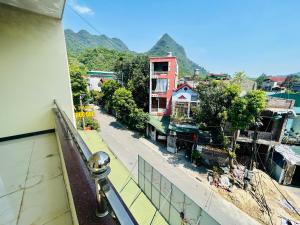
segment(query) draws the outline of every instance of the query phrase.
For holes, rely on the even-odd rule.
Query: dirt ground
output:
[[[300,212],[299,203],[295,204],[297,203],[288,195],[288,193],[284,190],[273,180],[274,184],[272,182],[271,178],[265,173],[259,170],[254,170],[253,186],[252,191],[246,191],[241,188],[235,187],[231,188],[232,191],[229,191],[222,188],[213,186],[213,187],[219,194],[258,221],[263,224],[269,225],[280,225],[282,218],[286,218],[296,222],[300,222],[300,216],[291,208],[282,195],[283,194],[292,205]],[[263,199],[264,197],[269,208],[270,217],[268,214],[268,210],[264,207],[264,203]],[[278,191],[276,187],[282,192],[282,194]],[[282,205],[286,203],[287,206]]]

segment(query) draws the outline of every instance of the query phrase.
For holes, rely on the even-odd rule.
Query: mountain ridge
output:
[[[111,38],[103,34],[101,35],[94,35],[85,30],[81,30],[77,32],[77,33],[70,29],[66,29],[65,32],[66,43],[68,52],[71,55],[78,55],[83,52],[87,49],[92,48],[103,48],[120,51],[121,52],[127,52],[136,53],[129,50],[126,44],[120,39],[115,37]],[[205,69],[194,62],[187,57],[184,47],[176,42],[169,34],[165,33],[155,44],[150,50],[144,53],[150,56],[166,56],[170,52],[177,57],[179,68],[179,76],[192,76],[195,69],[200,69],[200,76],[205,76],[209,73]]]
[[[126,44],[119,39],[117,38],[110,38],[107,36],[103,34],[104,35],[94,35],[83,29],[77,32],[77,33],[70,29],[66,29],[65,32],[65,36],[67,48],[69,53],[74,54],[78,54],[84,51],[85,49],[89,48],[104,47],[102,48],[112,49],[123,52],[124,51],[129,51],[129,50]]]

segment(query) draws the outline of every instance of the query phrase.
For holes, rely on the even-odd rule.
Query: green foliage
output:
[[[112,98],[112,102],[113,108],[115,112],[117,119],[124,123],[128,122],[128,117],[132,110],[132,109],[136,108],[136,105],[133,99],[132,95],[130,91],[124,88],[120,88],[116,90]]]
[[[115,38],[109,38],[104,35],[92,35],[86,31],[82,30],[76,33],[71,30],[65,30],[65,37],[69,56],[79,56],[79,61],[85,64],[89,70],[102,70],[113,71],[114,64],[121,58],[126,58],[137,54],[129,51],[128,47],[119,39]],[[200,77],[205,78],[208,73],[206,70],[187,58],[184,48],[178,44],[167,34],[166,34],[145,54],[153,56],[166,56],[168,52],[172,52],[177,58],[179,69],[179,76],[192,76],[194,72],[194,69],[200,69]],[[103,50],[94,51],[95,48]]]
[[[200,77],[206,77],[208,73],[203,67],[201,67],[189,59],[187,58],[186,53],[183,47],[174,41],[168,34],[164,34],[161,38],[147,53],[148,55],[153,56],[165,56],[169,53],[167,52],[172,52],[173,55],[177,57],[177,61],[179,66],[179,75],[180,77],[185,76],[192,76],[194,72],[194,69],[200,69]]]
[[[250,91],[245,97],[247,101],[247,108],[249,112],[251,115],[252,119],[249,121],[254,122],[255,122],[258,117],[259,117],[261,112],[266,106],[267,101],[265,92],[260,90],[252,90],[254,91]]]
[[[103,92],[100,92],[95,90],[91,90],[89,93],[90,97],[91,97],[92,101],[95,105],[100,105],[102,103],[103,97],[104,96]]]
[[[77,107],[80,103],[80,95],[85,94],[87,97],[87,83],[85,79],[84,79],[82,75],[85,73],[85,69],[84,66],[80,65],[76,59],[72,59],[74,58],[70,59],[69,66],[70,74],[71,84],[73,99],[74,106]],[[83,100],[84,101],[86,100],[86,96]]]
[[[204,123],[208,126],[221,126],[226,121],[227,117],[227,110],[231,107],[233,99],[238,96],[239,96],[240,90],[239,86],[235,84],[226,84],[223,82],[216,81],[212,81],[207,83],[201,83],[197,88],[198,95],[201,100],[198,108],[196,112],[196,118],[200,123],[200,121]]]
[[[140,131],[144,131],[146,127],[147,121],[149,120],[149,116],[147,112],[146,114],[142,109],[137,108],[133,108],[131,111],[131,113],[129,115],[128,126],[132,129]]]
[[[115,38],[110,38],[104,35],[93,35],[88,32],[84,30],[82,30],[77,33],[76,33],[71,30],[67,29],[66,31],[65,29],[65,35],[66,43],[68,51],[68,54],[74,55],[78,55],[81,52],[88,48],[93,48],[100,47],[109,49],[113,49],[119,51],[128,51],[128,47],[119,39]]]
[[[85,123],[85,127],[89,127],[93,130],[97,130],[99,128],[99,124],[98,124],[97,120],[96,120],[92,118],[86,118],[84,119]],[[77,128],[82,130],[83,128],[83,123],[82,119],[78,119],[76,120],[77,126]]]
[[[128,126],[129,128],[137,130],[142,131],[145,129],[145,125],[147,122],[149,118],[147,113],[144,113],[142,109],[137,108],[137,106],[132,96],[132,93],[128,90],[124,88],[120,88],[115,91],[115,92],[112,98],[112,105],[116,115],[117,119]]]
[[[267,79],[267,75],[263,73],[263,74],[260,75],[256,80],[256,81],[258,88],[261,88],[264,80]]]
[[[233,79],[232,82],[234,83],[241,84],[243,80],[245,80],[247,77],[245,73],[246,72],[237,72],[233,75]]]
[[[288,75],[284,83],[283,82],[283,86],[284,86],[289,89],[296,83],[299,83],[300,81],[300,76],[296,74],[290,74],[292,75]]]
[[[233,152],[235,152],[236,147],[237,148],[236,144],[237,134],[238,130],[242,130],[246,129],[257,121],[263,109],[265,108],[266,104],[266,96],[264,92],[260,90],[254,90],[246,94],[246,96],[242,97],[236,97],[233,101],[233,103],[229,110],[228,115],[228,120],[231,124],[231,127],[234,132],[233,138],[232,141]]]
[[[201,155],[199,151],[197,150],[193,150],[192,153],[192,159],[197,160],[201,158]]]
[[[235,151],[229,151],[228,153],[230,158],[232,159],[236,158],[236,154]]]
[[[120,88],[121,86],[117,81],[113,80],[105,81],[101,88],[102,92],[102,100],[107,110],[110,111],[112,110],[112,102],[111,100],[116,90]]]
[[[122,61],[123,59],[132,58],[136,55],[135,54],[127,52],[122,52],[114,50],[111,50],[103,48],[96,48],[92,49],[87,49],[81,53],[78,57],[79,62],[83,64],[87,67],[88,70],[97,70],[110,71],[114,71],[115,65],[119,62],[117,61]]]
[[[143,109],[144,111],[148,111],[149,93],[148,95],[149,85],[149,60],[148,56],[144,55],[138,55],[132,58],[124,58],[121,60],[119,60],[115,66],[114,70],[116,73],[119,80],[123,81],[124,86],[128,88],[132,93],[134,99],[138,107]]]
[[[228,118],[228,112],[232,105],[234,99],[240,95],[240,88],[237,84],[227,83],[222,82],[213,80],[207,83],[202,83],[197,87],[197,91],[199,96],[200,102],[199,107],[195,111],[195,119],[200,123],[202,123],[211,130],[213,142],[224,145],[224,135],[223,130],[226,122]]]

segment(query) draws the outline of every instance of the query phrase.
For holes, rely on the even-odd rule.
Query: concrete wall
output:
[[[69,74],[68,69],[66,49],[63,29],[61,21],[50,17],[42,16],[0,4],[0,101],[1,105],[0,128],[0,137],[4,137],[49,129],[54,128],[54,122],[52,108],[54,107],[53,103],[53,99],[57,99],[60,104],[62,109],[65,110],[69,117],[74,121],[74,116]]]

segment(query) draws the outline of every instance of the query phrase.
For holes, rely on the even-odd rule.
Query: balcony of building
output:
[[[151,79],[151,93],[154,94],[158,94],[163,95],[161,94],[166,94],[166,93],[168,90],[168,79],[166,78],[161,78],[157,79]]]
[[[167,98],[161,97],[152,97],[151,102],[151,112],[158,113],[165,113],[167,109]]]
[[[51,129],[46,131],[2,138],[0,144],[0,176],[1,180],[0,185],[0,224],[62,224],[66,225],[77,224],[87,224],[91,225],[102,224],[137,224],[134,218],[114,187],[107,176],[110,172],[109,161],[108,155],[98,152],[92,153],[78,133],[72,122],[68,117],[66,113],[60,109],[58,105],[53,105],[53,111],[55,123],[55,129]]]
[[[153,70],[152,71],[152,75],[156,76],[163,75],[167,75],[169,70],[169,62],[153,62],[152,65]]]
[[[0,101],[3,108],[0,125],[0,224],[16,224],[20,225],[39,224],[55,225],[84,224],[88,225],[101,224],[138,224],[135,220],[107,176],[111,170],[107,156],[99,152],[91,152],[76,130],[71,88],[63,26],[61,21],[65,0],[46,1],[23,0],[0,0],[0,92]],[[52,100],[56,98],[61,108]]]

